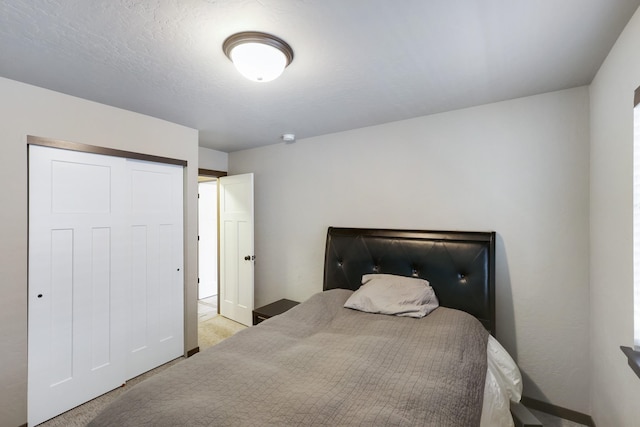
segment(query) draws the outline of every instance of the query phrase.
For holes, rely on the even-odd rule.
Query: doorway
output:
[[[227,172],[199,169],[198,187],[198,319],[199,323],[215,317],[219,314],[218,275],[218,250],[219,246],[218,239],[218,177],[225,176]]]
[[[254,305],[254,265],[255,261],[253,235],[253,173],[229,176],[224,172],[217,176],[200,172],[200,185],[199,206],[209,210],[199,213],[200,227],[204,229],[210,228],[211,223],[216,223],[217,231],[215,238],[204,236],[199,229],[199,249],[198,264],[199,284],[202,289],[202,297],[199,297],[199,309],[211,313],[199,315],[199,325],[203,323],[202,317],[215,317],[219,314],[243,325],[250,326],[252,322],[252,312]],[[208,278],[204,277],[209,269],[216,267],[220,270],[209,276],[218,278],[216,285],[207,284]],[[216,181],[216,196],[210,197],[214,190],[212,180]],[[214,310],[209,308],[214,299],[218,303]],[[217,288],[219,294],[214,298],[211,292]],[[207,198],[216,200],[216,204],[207,202]],[[205,298],[209,299],[209,304],[201,302]],[[211,254],[215,246],[216,252]],[[207,239],[211,242],[208,246]]]
[[[217,177],[200,176],[198,186],[198,267],[198,311],[199,321],[207,320],[218,315],[218,241],[217,218]]]

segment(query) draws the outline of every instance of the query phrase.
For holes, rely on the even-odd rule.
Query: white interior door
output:
[[[127,380],[183,354],[183,297],[184,293],[183,278],[183,168],[179,166],[132,160],[127,160],[127,176],[129,181],[127,201],[130,214],[127,233],[129,241],[131,265],[127,298],[129,302],[128,337]]]
[[[238,175],[219,178],[219,218],[220,260],[220,314],[231,319],[248,326],[252,325],[252,313],[254,306],[254,247],[253,174]]]
[[[121,159],[36,146],[29,146],[29,247],[28,424],[35,425],[123,384],[125,370],[124,333],[123,287],[126,258],[117,243],[125,230],[123,221],[124,200],[114,189],[122,186],[123,166]]]

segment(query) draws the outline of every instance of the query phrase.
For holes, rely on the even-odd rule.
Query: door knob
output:
[[[251,260],[251,257],[248,255],[244,257],[244,260],[248,260],[247,261]]]

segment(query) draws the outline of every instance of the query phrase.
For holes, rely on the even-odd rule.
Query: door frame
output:
[[[220,250],[219,227],[219,221],[217,221],[217,225],[218,230],[217,237],[217,257],[216,261],[218,265],[217,266],[217,273],[218,275],[216,287],[217,285],[217,300],[218,314],[220,307]],[[208,169],[200,168],[198,170],[198,177],[217,178],[223,177],[228,175],[228,172]],[[197,254],[198,264],[197,268],[198,274],[198,285],[199,285],[200,278],[199,253]],[[217,202],[216,206],[218,217],[219,215],[219,202]],[[198,229],[198,240],[200,233]],[[199,250],[199,244],[198,246],[198,252]]]
[[[27,135],[27,145],[37,145],[61,149],[104,155],[115,157],[123,157],[129,159],[176,165],[187,167],[188,163],[186,160],[183,160],[128,151],[73,142],[29,135]],[[184,196],[183,201],[184,204]]]

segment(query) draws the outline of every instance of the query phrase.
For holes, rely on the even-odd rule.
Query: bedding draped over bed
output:
[[[191,426],[392,425],[454,427],[479,425],[487,367],[486,350],[488,333],[477,319],[464,312],[441,307],[422,319],[363,313],[342,307],[353,291],[334,289],[316,295],[285,313],[242,331],[221,343],[135,386],[101,413],[90,426],[187,425]]]

